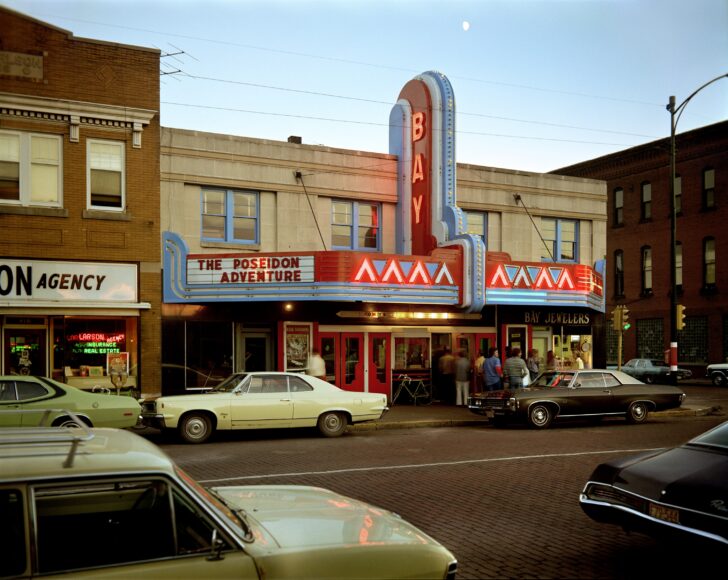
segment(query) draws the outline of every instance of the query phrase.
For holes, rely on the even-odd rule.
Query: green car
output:
[[[291,485],[236,486],[204,488],[180,469],[154,444],[128,430],[84,428],[19,428],[0,429],[0,535],[2,550],[0,577],[43,577],[164,579],[199,578],[342,580],[347,579],[454,579],[458,564],[452,553],[431,537],[392,512],[322,488]]]
[[[135,426],[139,420],[141,407],[133,397],[89,392],[43,377],[9,375],[0,377],[0,427],[26,427],[37,426],[41,423],[54,426],[76,425],[63,409],[71,411],[90,427],[108,427],[123,428]],[[21,413],[5,413],[1,411],[24,411]],[[43,417],[47,410],[49,417]]]

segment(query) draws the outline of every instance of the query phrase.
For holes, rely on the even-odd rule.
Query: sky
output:
[[[446,74],[453,87],[456,103],[457,162],[532,172],[546,172],[670,136],[669,96],[674,94],[678,106],[706,82],[728,72],[728,0],[133,0],[0,0],[0,4],[86,38],[161,49],[160,117],[162,126],[284,141],[293,134],[309,144],[382,153],[389,153],[389,112],[407,81],[431,69]],[[728,119],[728,81],[726,77],[701,90],[683,109],[677,127],[678,133]]]

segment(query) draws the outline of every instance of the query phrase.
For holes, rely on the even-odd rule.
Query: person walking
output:
[[[538,356],[539,352],[537,349],[530,349],[529,354],[526,364],[530,374],[530,382],[534,381],[538,375],[540,371],[540,361]]]
[[[502,384],[502,377],[503,373],[498,349],[492,346],[489,350],[489,356],[485,361],[483,366],[484,370],[484,375],[485,387],[487,391],[492,391],[500,389]]]
[[[473,367],[473,372],[475,379],[475,392],[478,393],[483,392],[485,384],[484,379],[484,367],[485,359],[483,351],[479,351]]]
[[[326,380],[326,373],[325,362],[323,358],[322,358],[318,349],[313,349],[309,358],[307,374],[313,376],[322,380]]]
[[[511,349],[511,355],[506,361],[504,365],[503,371],[511,390],[515,390],[523,387],[523,378],[529,374],[529,371],[524,360],[520,356],[520,348],[516,347]]]
[[[446,346],[444,349],[444,354],[441,356],[438,364],[440,372],[442,386],[440,395],[442,401],[448,404],[454,404],[455,400],[455,359],[451,353],[450,348]]]
[[[469,394],[469,387],[471,366],[465,351],[459,350],[455,365],[456,399],[456,406],[463,406],[467,404],[467,398]]]

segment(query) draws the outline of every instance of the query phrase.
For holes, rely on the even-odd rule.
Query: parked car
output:
[[[623,416],[631,423],[643,423],[647,418],[649,412],[679,407],[686,396],[678,387],[647,385],[625,373],[613,370],[590,369],[578,370],[547,371],[541,374],[527,388],[514,390],[501,390],[476,394],[468,399],[469,409],[474,413],[488,417],[497,425],[510,421],[525,422],[534,428],[548,428],[556,418],[587,418],[600,419],[607,416]]]
[[[584,512],[595,521],[619,525],[629,531],[641,532],[660,539],[677,539],[683,549],[686,540],[701,544],[728,548],[728,421],[679,446],[668,450],[652,451],[609,461],[597,466],[580,495],[580,504]]]
[[[661,361],[657,360],[642,358],[635,358],[630,360],[622,366],[622,371],[648,384],[669,382],[671,379],[671,371],[670,367]],[[686,379],[692,377],[692,372],[686,369],[677,368],[677,376],[678,380]]]
[[[0,410],[23,410],[27,413],[0,413],[0,427],[36,426],[44,412],[49,411],[49,423],[55,426],[75,425],[74,421],[63,413],[61,409],[71,410],[89,426],[125,428],[134,426],[139,420],[141,408],[138,402],[132,397],[90,392],[43,377],[9,375],[0,377]]]
[[[715,386],[723,386],[728,385],[728,363],[719,363],[708,365],[706,369],[706,377],[710,378]]]
[[[277,485],[203,488],[169,459],[158,447],[129,430],[48,428],[0,430],[0,514],[2,518],[0,578],[56,575],[91,578],[298,578],[336,579],[341,578],[455,578],[457,565],[454,555],[430,536],[393,513],[325,489],[303,486]]]
[[[350,423],[378,420],[387,409],[387,395],[345,391],[323,380],[303,374],[279,372],[254,372],[234,374],[210,391],[201,394],[165,396],[143,402],[142,420],[145,425],[165,430],[177,430],[182,438],[189,443],[203,443],[217,430],[301,427],[317,427],[322,434],[329,437],[340,436]]]

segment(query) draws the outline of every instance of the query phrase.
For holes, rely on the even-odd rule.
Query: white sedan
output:
[[[279,372],[236,373],[212,390],[202,394],[165,396],[142,402],[142,420],[145,425],[164,430],[176,429],[184,440],[190,443],[203,443],[217,430],[300,427],[317,427],[324,436],[333,437],[341,435],[350,423],[378,420],[388,408],[386,395],[371,393],[345,391],[325,381],[303,374]]]

